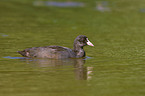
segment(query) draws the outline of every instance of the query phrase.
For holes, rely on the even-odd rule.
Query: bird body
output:
[[[74,49],[66,48],[68,47],[56,46],[50,46],[40,47],[36,47],[28,48],[22,51],[18,51],[18,54],[19,52],[22,56],[36,58],[34,57],[39,58],[53,58],[57,59],[68,58],[78,58],[85,57],[85,52],[83,48],[83,47],[87,45],[94,46],[88,39],[87,37],[83,35],[79,35],[74,41]]]

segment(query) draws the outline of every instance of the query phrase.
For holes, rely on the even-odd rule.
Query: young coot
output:
[[[43,58],[53,58],[57,59],[68,58],[78,58],[85,57],[85,52],[83,48],[83,47],[87,45],[94,46],[88,39],[87,37],[83,35],[79,35],[79,37],[78,35],[74,41],[74,43],[73,48],[75,49],[71,49],[66,47],[58,46],[50,46],[40,47],[36,47],[28,48],[22,51],[18,51],[18,53],[19,53],[23,56],[27,57],[31,57],[34,58],[32,57]]]

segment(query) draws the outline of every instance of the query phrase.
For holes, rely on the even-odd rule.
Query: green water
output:
[[[96,10],[96,0],[78,0],[81,2],[85,3],[85,7],[69,8],[52,7],[42,6],[34,6],[33,3],[34,0],[1,0],[0,3],[0,95],[5,96],[144,96],[145,94],[145,23],[145,17],[144,8],[145,0],[106,0],[111,11],[104,12],[100,12]],[[79,35],[86,35],[89,39],[96,47],[85,47],[85,50],[88,57],[84,60],[80,59],[57,60],[49,59],[25,59],[20,57],[23,57],[16,52],[16,51],[31,47],[35,47],[51,45],[58,45],[72,48],[73,40]]]

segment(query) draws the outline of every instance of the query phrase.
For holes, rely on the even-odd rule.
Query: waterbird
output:
[[[72,49],[65,47],[53,45],[49,46],[40,47],[36,47],[28,48],[22,51],[16,51],[23,56],[27,57],[36,58],[53,58],[57,59],[72,58],[78,58],[85,57],[85,55],[86,55],[84,50],[83,47],[87,45],[91,46],[95,46],[88,40],[87,36],[83,35],[80,35],[76,37],[74,41],[73,48],[74,49]]]

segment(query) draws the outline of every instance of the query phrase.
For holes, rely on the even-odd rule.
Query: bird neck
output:
[[[74,51],[76,54],[77,59],[78,58],[83,57],[85,56],[85,52],[83,48],[83,47],[75,45],[74,46]]]

